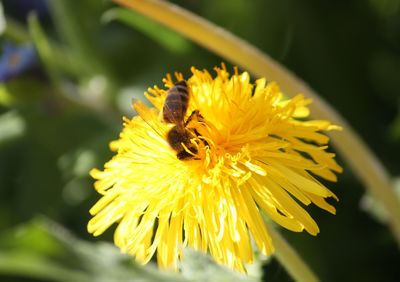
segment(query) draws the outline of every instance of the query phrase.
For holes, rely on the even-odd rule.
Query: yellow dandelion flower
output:
[[[315,236],[319,231],[317,224],[302,207],[312,203],[334,214],[336,209],[326,202],[324,198],[337,197],[319,181],[317,177],[336,182],[335,172],[341,172],[341,167],[335,162],[333,154],[326,151],[329,138],[321,132],[338,128],[327,121],[315,120],[300,120],[309,114],[307,106],[311,101],[300,94],[289,100],[283,100],[278,84],[261,79],[252,84],[248,72],[238,73],[237,69],[231,77],[223,64],[222,68],[216,68],[216,78],[212,77],[209,72],[192,68],[192,76],[186,80],[190,99],[182,122],[166,123],[163,118],[163,107],[170,89],[175,85],[171,75],[164,79],[166,90],[156,87],[149,89],[145,95],[154,106],[151,110],[138,101],[133,105],[139,115],[129,119],[124,117],[124,128],[118,140],[111,143],[110,148],[117,153],[105,166],[103,171],[93,169],[90,174],[96,179],[95,188],[103,197],[89,210],[93,216],[88,225],[88,231],[96,236],[101,234],[114,223],[118,223],[114,237],[116,245],[124,252],[133,255],[140,263],[147,263],[156,252],[159,266],[177,271],[183,248],[187,246],[210,254],[218,262],[243,272],[244,265],[253,261],[252,240],[262,253],[267,255],[273,252],[273,244],[260,214],[261,209],[273,220],[285,228],[297,232],[304,230]],[[173,149],[169,136],[174,129],[178,135],[187,134]],[[176,73],[175,83],[184,79],[182,74]]]

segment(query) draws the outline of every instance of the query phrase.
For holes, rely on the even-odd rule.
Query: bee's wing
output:
[[[150,109],[147,108],[143,103],[143,102],[135,98],[133,98],[132,101],[132,107],[140,117],[144,120],[150,120],[153,118]]]
[[[174,124],[178,126],[183,126],[183,123],[184,115],[182,116],[182,120],[179,119],[172,115],[168,117],[169,120],[164,119],[164,113],[165,109],[170,112],[172,112],[172,110],[169,106],[168,103],[164,103],[162,110],[161,115],[163,118],[165,122]]]
[[[132,100],[132,107],[136,112],[149,127],[157,133],[160,137],[164,138],[164,134],[161,134],[162,131],[157,124],[153,121],[155,117],[153,112],[143,104],[144,103],[139,100],[134,98]]]

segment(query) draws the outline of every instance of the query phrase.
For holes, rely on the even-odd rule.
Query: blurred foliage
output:
[[[2,2],[5,18],[0,14],[1,43],[34,44],[39,58],[33,66],[0,84],[0,281],[7,281],[177,281],[205,281],[209,276],[236,281],[246,279],[208,262],[207,258],[189,254],[184,262],[182,275],[159,272],[151,267],[139,267],[109,244],[90,237],[85,230],[89,217],[88,210],[98,197],[92,188],[93,182],[87,174],[92,167],[101,167],[111,156],[107,144],[119,135],[122,115],[133,116],[130,106],[132,97],[140,98],[148,86],[162,85],[161,78],[168,72],[181,71],[187,74],[191,66],[210,69],[220,63],[221,59],[172,32],[137,14],[118,8],[109,1],[83,0],[77,5],[73,0],[6,0]],[[400,0],[340,1],[300,0],[267,1],[223,0],[175,0],[174,2],[220,25],[255,45],[303,78],[344,116],[382,160],[393,175],[399,175],[400,129]],[[341,200],[337,205],[338,214],[334,217],[311,207],[310,212],[320,225],[321,233],[315,238],[305,234],[296,234],[282,230],[284,234],[324,281],[400,281],[397,267],[400,263],[398,248],[385,225],[374,218],[380,205],[369,200],[368,205],[360,203],[364,192],[359,182],[346,167],[337,184],[329,185]],[[265,264],[263,273],[264,281],[292,281],[274,259]],[[40,214],[66,227],[67,231],[45,218],[37,219]],[[99,239],[112,242],[112,231]]]
[[[70,281],[96,281],[101,282],[126,281],[157,282],[161,281],[186,282],[207,281],[203,279],[211,274],[214,281],[230,281],[253,282],[260,281],[257,278],[236,273],[216,265],[211,259],[203,255],[189,251],[185,253],[186,261],[182,268],[182,275],[163,271],[158,271],[154,265],[145,267],[135,264],[129,256],[121,255],[119,251],[114,245],[105,242],[91,243],[77,239],[61,226],[43,217],[39,217],[26,224],[18,227],[11,231],[0,234],[2,252],[0,256],[0,273],[13,277],[29,277],[51,281],[65,282]],[[210,268],[210,271],[203,271]]]

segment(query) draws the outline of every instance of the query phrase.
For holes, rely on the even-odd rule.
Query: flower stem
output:
[[[320,281],[313,271],[309,267],[293,248],[285,239],[281,234],[272,227],[269,227],[268,231],[273,241],[276,250],[274,254],[278,260],[295,281],[314,282]]]
[[[166,1],[154,0],[113,0],[116,2],[131,9],[135,10],[169,27],[233,63],[240,66],[258,76],[264,77],[279,82],[285,94],[292,96],[300,92],[312,98],[314,102],[311,106],[313,116],[322,119],[326,119],[345,128],[342,132],[336,132],[331,137],[335,146],[372,195],[384,205],[388,213],[388,223],[400,247],[400,201],[395,195],[390,176],[378,159],[369,149],[363,141],[343,118],[303,81],[298,78],[283,66],[250,44],[219,27],[194,14]]]

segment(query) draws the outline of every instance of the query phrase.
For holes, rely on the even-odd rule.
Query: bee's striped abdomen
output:
[[[173,123],[178,125],[182,125],[188,106],[189,98],[189,94],[188,87],[186,81],[183,80],[176,83],[169,91],[165,100],[163,108],[163,118],[165,122],[169,123]]]

